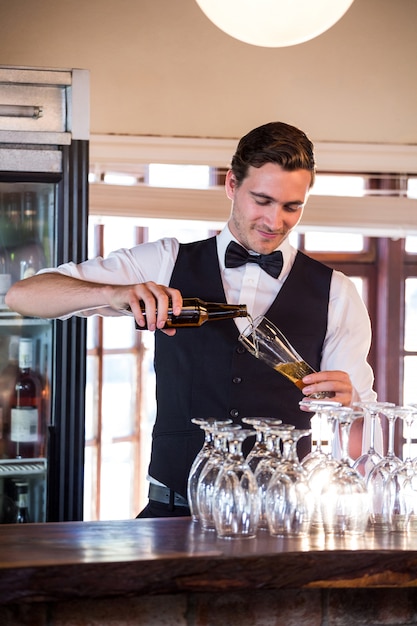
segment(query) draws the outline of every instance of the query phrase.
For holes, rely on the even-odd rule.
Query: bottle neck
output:
[[[29,371],[32,367],[32,341],[29,339],[21,339],[19,345],[19,368],[23,371]]]
[[[248,316],[246,305],[219,304],[215,303],[205,303],[209,320],[216,319],[232,319],[238,317],[246,317]]]

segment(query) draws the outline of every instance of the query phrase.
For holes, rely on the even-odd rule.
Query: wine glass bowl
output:
[[[222,468],[227,452],[227,437],[228,433],[241,430],[241,426],[237,424],[228,424],[224,426],[218,425],[213,431],[213,449],[202,469],[197,483],[196,494],[197,515],[201,526],[204,531],[215,531],[215,526],[213,512],[213,498],[215,482],[219,473]]]
[[[309,485],[308,474],[299,461],[297,456],[296,447],[299,439],[310,434],[310,429],[289,429],[281,431],[281,436],[283,444],[283,456],[276,467],[267,487],[265,498],[265,511],[269,531],[272,536],[302,537],[309,533],[314,509],[314,497]]]
[[[344,535],[363,535],[367,529],[369,518],[369,499],[365,480],[353,466],[353,463],[348,454],[349,432],[352,424],[355,420],[363,417],[363,412],[355,411],[348,407],[339,407],[333,411],[333,417],[341,432],[342,452],[340,461],[335,465],[329,481],[323,486],[320,496],[321,504],[321,514],[325,534]]]
[[[282,457],[280,447],[280,441],[284,438],[286,433],[293,431],[295,427],[291,425],[284,424],[280,423],[275,425],[270,422],[261,424],[261,428],[264,430],[267,449],[267,454],[259,462],[254,473],[258,487],[260,498],[261,508],[260,512],[259,525],[259,529],[266,529],[268,525],[265,507],[266,507],[266,493],[271,479],[282,461]],[[250,460],[247,459],[250,467]]]
[[[257,532],[260,512],[260,500],[257,482],[242,452],[242,443],[246,438],[255,434],[253,430],[244,429],[227,432],[228,450],[215,482],[213,496],[213,515],[216,532],[219,538],[233,539],[254,538]]]

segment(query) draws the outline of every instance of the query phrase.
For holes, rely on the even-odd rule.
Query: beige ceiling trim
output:
[[[169,219],[205,220],[224,222],[228,219],[231,205],[222,188],[203,190],[152,188],[145,186],[128,187],[108,185],[90,185],[90,213],[97,215],[118,215],[128,217],[149,217]],[[373,197],[353,198],[322,196],[310,196],[299,230],[343,230],[378,236],[387,236],[400,237],[410,234],[417,235],[417,201],[401,197]]]
[[[114,165],[118,167],[126,166],[126,171],[131,171],[135,164],[155,163],[202,164],[218,167],[228,167],[238,140],[228,139],[159,137],[108,135],[92,134],[90,141],[90,159],[93,164],[100,164],[107,167]],[[315,148],[318,171],[364,173],[372,172],[383,173],[417,173],[417,145],[348,143],[316,142]]]

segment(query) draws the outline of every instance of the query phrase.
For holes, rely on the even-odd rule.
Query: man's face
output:
[[[232,200],[232,210],[228,224],[232,233],[240,243],[248,249],[263,254],[268,254],[278,247],[300,221],[308,195],[311,182],[311,174],[308,170],[300,169],[293,171],[285,171],[278,164],[268,163],[258,168],[250,166],[246,177],[239,187],[232,172],[228,172],[226,179],[226,191],[228,198]]]

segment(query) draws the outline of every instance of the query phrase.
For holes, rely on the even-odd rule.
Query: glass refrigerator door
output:
[[[43,268],[54,264],[54,214],[56,184],[44,182],[0,182],[0,523],[19,521],[19,500],[26,500],[27,516],[32,522],[44,521],[46,517],[46,486],[48,447],[48,434],[51,423],[51,379],[53,322],[36,318],[23,318],[9,310],[4,303],[4,296],[10,286],[18,280],[27,278]],[[30,361],[19,365],[19,349],[24,343],[30,352]]]

